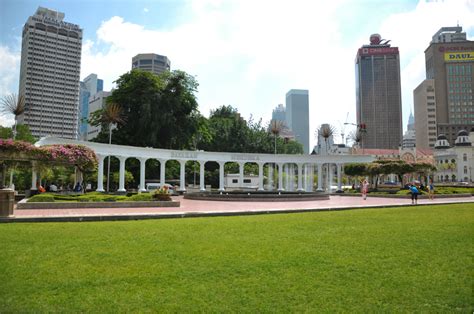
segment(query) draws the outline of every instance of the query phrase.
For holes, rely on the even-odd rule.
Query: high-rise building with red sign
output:
[[[436,127],[437,135],[444,134],[451,146],[453,145],[458,135],[458,131],[465,130],[469,132],[474,130],[474,47],[474,41],[467,40],[465,32],[462,32],[462,27],[458,26],[454,27],[442,27],[433,37],[428,47],[425,51],[426,75],[427,80],[434,79],[434,85],[436,104]],[[415,115],[415,123],[417,123],[417,118]]]
[[[399,52],[398,47],[391,47],[388,40],[383,40],[379,34],[373,34],[370,38],[370,45],[364,45],[358,49],[356,60],[356,103],[357,125],[365,125],[365,131],[362,136],[362,140],[361,144],[363,148],[396,149],[401,145],[402,139],[402,117]]]

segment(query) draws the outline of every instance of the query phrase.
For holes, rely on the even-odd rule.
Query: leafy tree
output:
[[[16,127],[17,132],[16,136],[16,140],[19,140],[31,143],[35,143],[37,140],[31,133],[28,126],[22,124],[18,124]],[[0,138],[4,139],[13,138],[13,129],[9,127],[4,127],[0,126]]]
[[[344,165],[344,172],[346,175],[353,176],[362,176],[367,174],[367,164],[365,163],[349,163]]]
[[[117,87],[108,98],[110,102],[119,104],[123,110],[126,122],[118,126],[114,133],[115,142],[123,145],[127,145],[173,149],[180,149],[192,147],[192,139],[199,129],[199,122],[200,116],[197,109],[198,105],[195,96],[198,84],[193,77],[181,71],[165,72],[158,76],[152,73],[136,69],[124,74],[116,81]],[[97,141],[105,142],[103,134],[99,134]]]

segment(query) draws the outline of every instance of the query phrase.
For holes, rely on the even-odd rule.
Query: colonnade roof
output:
[[[235,162],[274,163],[317,164],[332,163],[337,164],[370,162],[375,160],[375,156],[369,155],[346,155],[342,154],[332,155],[286,154],[270,154],[248,153],[216,152],[160,149],[147,147],[140,147],[90,142],[51,137],[44,137],[34,144],[40,146],[59,144],[70,144],[83,145],[90,148],[97,154],[99,158],[109,156],[141,159],[142,158],[148,159],[190,161],[198,161]]]

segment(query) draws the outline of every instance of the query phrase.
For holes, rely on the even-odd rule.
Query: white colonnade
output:
[[[185,166],[187,161],[195,161],[199,163],[200,191],[206,191],[204,171],[207,162],[217,162],[219,166],[219,191],[225,191],[224,176],[224,167],[226,162],[236,162],[239,166],[239,182],[243,185],[244,169],[245,163],[254,163],[258,165],[258,190],[264,191],[264,166],[272,170],[269,190],[275,188],[279,191],[289,190],[304,191],[312,191],[314,174],[317,169],[318,178],[317,191],[323,191],[323,169],[336,167],[337,187],[339,191],[342,187],[342,168],[346,163],[363,162],[370,162],[374,160],[373,156],[353,155],[328,155],[324,156],[312,155],[255,154],[245,153],[212,152],[198,151],[183,151],[105,144],[92,142],[76,141],[50,137],[46,137],[37,142],[37,146],[56,144],[77,144],[87,146],[96,153],[98,160],[97,191],[104,191],[104,161],[109,156],[113,156],[119,159],[119,192],[125,192],[125,178],[126,160],[132,157],[140,161],[140,191],[145,191],[145,173],[147,160],[154,159],[160,162],[160,185],[165,184],[166,163],[171,160],[179,161],[180,166],[179,191],[186,191],[185,172]],[[330,180],[326,185],[326,189],[332,185],[333,170],[328,172]],[[278,180],[273,180],[273,168],[276,164],[275,174]]]

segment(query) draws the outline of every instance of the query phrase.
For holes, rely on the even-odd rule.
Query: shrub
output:
[[[136,194],[129,197],[126,201],[152,201],[152,195],[148,193],[142,193],[140,194]]]
[[[34,197],[29,198],[27,202],[55,202],[55,200],[54,195],[46,193],[47,194],[39,194],[32,196]]]

